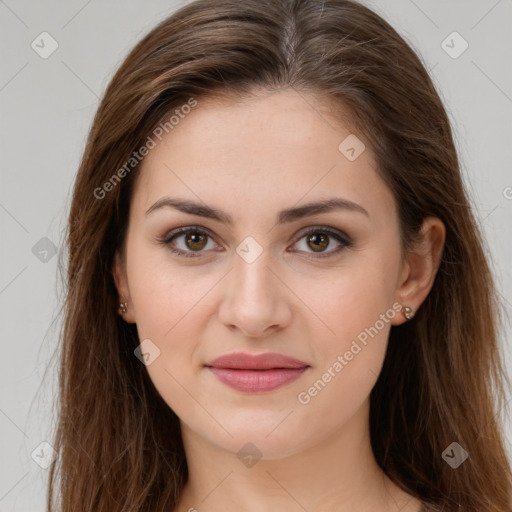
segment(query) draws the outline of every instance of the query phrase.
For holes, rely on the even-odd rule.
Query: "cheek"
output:
[[[188,322],[188,315],[205,294],[214,284],[212,276],[201,277],[201,271],[196,270],[200,267],[180,268],[173,263],[172,256],[165,247],[151,247],[146,240],[141,240],[132,244],[130,258],[127,263],[128,277],[130,284],[130,290],[136,317],[137,327],[141,337],[154,338],[166,343],[172,338],[172,333],[177,325]]]
[[[323,329],[322,336],[312,338],[316,346],[316,352],[322,356],[308,378],[304,382],[295,399],[300,412],[309,418],[311,429],[320,431],[348,423],[367,400],[381,370],[386,353],[391,321],[395,315],[395,311],[387,300],[387,293],[370,282],[367,287],[360,287],[360,282],[356,273],[349,279],[340,282],[338,292],[323,298],[322,318],[331,330]]]
[[[201,296],[205,295],[204,289],[212,278],[203,279],[193,278],[193,270],[183,271],[170,266],[170,258],[164,249],[145,249],[142,242],[132,244],[127,268],[131,296],[135,313],[137,330],[140,341],[150,340],[151,361],[146,368],[155,387],[166,403],[178,414],[187,414],[187,410],[190,406],[190,397],[183,386],[190,387],[186,381],[187,375],[191,370],[194,352],[201,339],[205,315],[201,313]]]
[[[394,276],[396,272],[396,264],[390,263],[388,259],[380,257],[378,253],[366,254],[354,254],[350,257],[358,262],[328,273],[323,277],[301,275],[294,283],[294,289],[318,319],[318,336],[313,336],[312,340],[322,339],[322,343],[315,343],[319,352],[331,356],[349,349],[351,341],[359,338],[364,343],[365,337],[376,323],[379,334],[372,348],[380,354],[384,351],[391,320],[396,312],[392,308],[395,289],[393,285]],[[385,316],[383,322],[381,314]]]
[[[195,355],[205,333],[208,316],[208,292],[213,289],[218,279],[217,273],[200,271],[199,267],[179,268],[171,263],[171,257],[164,248],[159,249],[144,247],[144,241],[133,242],[127,265],[128,277],[130,284],[130,292],[136,317],[138,336],[141,341],[148,339],[157,347],[153,349],[157,355],[146,368],[155,386],[164,399],[173,409],[187,406],[190,402],[190,397],[180,383],[190,388],[186,381],[192,373],[192,366],[198,364]]]
[[[359,408],[366,399],[374,385],[380,372],[386,352],[391,323],[397,313],[393,307],[393,280],[397,267],[395,262],[375,251],[366,255],[356,255],[359,262],[331,275],[327,280],[311,280],[306,295],[306,287],[300,288],[302,296],[306,296],[308,305],[320,318],[317,336],[310,332],[317,354],[321,354],[318,363],[297,399],[298,403],[308,411],[318,410],[319,420],[337,424],[348,420]]]
[[[207,315],[201,297],[204,297],[206,284],[198,278],[194,282],[194,288],[187,284],[188,280],[183,277],[168,277],[163,270],[161,275],[154,266],[153,271],[158,274],[158,279],[148,279],[138,287],[137,328],[140,340],[150,338],[158,348],[159,354],[147,368],[149,376],[159,394],[172,410],[181,418],[189,419],[197,416],[200,422],[208,422],[208,418],[202,415],[203,410],[196,399],[203,401],[195,387],[195,380],[199,367],[196,356],[206,329]]]

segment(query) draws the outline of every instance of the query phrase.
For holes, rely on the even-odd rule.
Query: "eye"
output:
[[[194,226],[179,228],[169,233],[165,238],[160,241],[168,247],[173,252],[181,256],[188,257],[195,257],[200,256],[204,249],[211,249],[215,250],[219,247],[212,242],[213,247],[208,247],[208,239],[211,238],[210,234],[204,230]],[[175,244],[182,247],[177,247],[173,244],[178,239],[182,239],[180,244]]]
[[[184,257],[197,257],[202,255],[205,250],[220,250],[220,247],[213,242],[212,237],[207,230],[194,226],[190,226],[174,229],[163,238],[158,241],[168,247],[170,251]],[[298,251],[294,250],[291,252],[310,252],[308,258],[320,258],[329,257],[352,245],[352,242],[348,236],[337,230],[327,227],[314,227],[305,232],[294,245],[297,245],[302,239],[306,239],[304,246],[306,248]],[[334,239],[338,245],[333,250],[325,251],[328,247],[332,246],[332,239]],[[211,247],[207,246],[211,240]],[[312,253],[307,250],[311,249]]]
[[[308,252],[307,249],[310,249],[318,255],[306,256],[309,258],[320,258],[329,257],[339,253],[341,251],[346,247],[351,247],[352,242],[348,236],[337,230],[327,227],[315,227],[302,234],[301,237],[295,245],[299,244],[301,240],[305,239],[305,243],[303,245],[306,249],[304,252]],[[332,250],[326,251],[328,247],[332,246],[332,239],[334,239],[338,244],[336,248]]]

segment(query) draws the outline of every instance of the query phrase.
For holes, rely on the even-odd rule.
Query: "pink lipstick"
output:
[[[271,391],[298,379],[309,366],[307,363],[276,353],[267,353],[256,355],[241,353],[232,353],[218,358],[205,365],[220,381],[236,390],[253,393]]]

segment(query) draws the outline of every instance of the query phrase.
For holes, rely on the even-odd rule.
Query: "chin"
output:
[[[285,414],[281,413],[271,417],[267,416],[264,420],[260,417],[259,421],[254,419],[244,420],[239,417],[230,422],[218,420],[227,430],[222,429],[217,423],[215,429],[205,428],[204,424],[194,430],[196,435],[203,437],[206,441],[234,454],[243,462],[243,458],[247,456],[264,460],[273,460],[285,458],[293,455],[314,445],[318,440],[318,432],[308,433],[304,427],[304,422],[295,424],[292,418],[297,413],[293,412],[287,417],[289,411]],[[232,435],[227,434],[226,430]]]

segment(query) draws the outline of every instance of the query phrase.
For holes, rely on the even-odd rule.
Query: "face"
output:
[[[270,460],[308,449],[357,422],[367,421],[368,397],[382,366],[390,328],[405,321],[397,305],[404,277],[396,204],[390,191],[377,174],[370,147],[364,148],[346,125],[330,116],[331,106],[314,97],[283,90],[275,93],[259,92],[251,99],[198,98],[198,105],[173,128],[144,159],[132,198],[124,257],[116,259],[115,275],[119,293],[130,303],[124,320],[135,323],[148,358],[147,370],[158,392],[181,420],[182,429],[214,445],[235,452],[250,441]],[[333,200],[339,204],[330,208],[303,208],[311,204]],[[197,203],[203,210],[183,211],[185,202]],[[218,357],[242,353],[217,363]],[[265,354],[259,359],[244,357]]]

